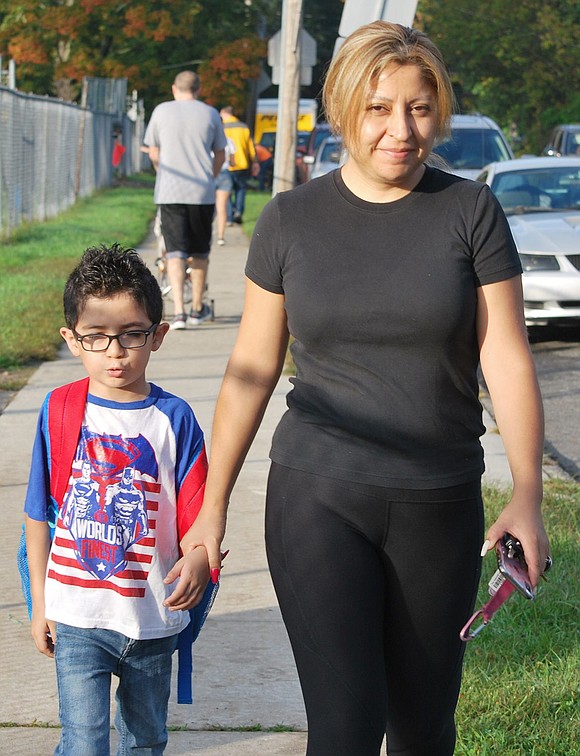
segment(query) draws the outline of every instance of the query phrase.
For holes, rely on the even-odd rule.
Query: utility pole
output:
[[[281,53],[280,66],[281,76],[278,99],[277,132],[274,161],[273,194],[294,188],[295,179],[296,140],[301,70],[301,54],[302,0],[283,0],[281,31]]]

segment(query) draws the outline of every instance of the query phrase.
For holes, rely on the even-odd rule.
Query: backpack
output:
[[[48,423],[50,458],[50,501],[48,507],[48,522],[51,540],[54,536],[59,509],[63,505],[83,419],[90,378],[86,378],[55,389],[51,393],[48,400]],[[192,678],[193,668],[192,645],[198,636],[211,608],[219,587],[219,580],[215,585],[210,579],[199,604],[189,610],[190,624],[179,633],[177,650],[178,654],[177,701],[181,704],[191,704],[193,700],[192,691]],[[22,591],[31,618],[32,606],[25,534],[25,525],[23,525],[17,555],[17,564],[20,574]]]

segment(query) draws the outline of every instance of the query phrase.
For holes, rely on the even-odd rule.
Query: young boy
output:
[[[70,756],[109,756],[109,720],[111,673],[119,676],[115,725],[119,732],[119,753],[163,754],[167,740],[166,722],[171,675],[171,659],[180,632],[190,622],[187,610],[199,602],[210,578],[206,550],[200,546],[180,559],[179,540],[193,522],[202,503],[207,464],[202,432],[186,402],[147,382],[145,372],[151,353],[159,349],[170,326],[162,321],[162,297],[155,279],[136,251],[114,246],[87,249],[66,283],[64,295],[65,321],[61,333],[71,353],[80,359],[89,378],[65,387],[82,396],[77,427],[69,400],[55,408],[48,395],[41,410],[26,501],[26,539],[32,598],[32,634],[39,652],[56,659],[62,737],[55,753]],[[56,507],[48,489],[56,472],[66,475],[66,492],[58,507],[54,537],[50,537],[51,512]],[[49,431],[57,412],[64,447],[67,435],[75,433],[68,464]]]

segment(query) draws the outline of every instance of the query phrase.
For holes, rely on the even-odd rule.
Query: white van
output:
[[[433,152],[439,155],[444,159],[452,173],[467,178],[476,179],[483,167],[489,163],[506,160],[515,158],[513,153],[500,128],[491,118],[480,115],[453,115],[451,122],[451,137],[442,142],[434,147]]]

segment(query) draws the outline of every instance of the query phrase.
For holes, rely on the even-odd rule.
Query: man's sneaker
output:
[[[210,308],[205,302],[202,306],[201,310],[197,311],[192,310],[189,315],[186,322],[190,325],[198,325],[205,321],[210,319],[212,315]]]
[[[187,320],[187,316],[184,312],[175,316],[170,326],[170,330],[182,330],[186,328]]]

